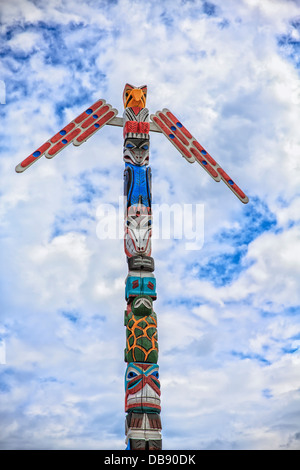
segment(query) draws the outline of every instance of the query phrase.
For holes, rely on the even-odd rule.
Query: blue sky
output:
[[[158,318],[159,360],[162,394],[163,449],[300,449],[299,411],[299,314],[300,310],[299,173],[299,76],[300,10],[297,0],[163,1],[72,1],[12,0],[1,2],[0,51],[1,174],[0,205],[1,246],[0,385],[0,449],[124,449],[124,364],[125,330],[123,322],[126,263],[122,240],[100,240],[97,236],[97,210],[101,204],[117,204],[123,191],[122,129],[107,125],[81,147],[70,146],[52,160],[41,159],[22,174],[15,174],[14,167],[72,119],[101,97],[123,113],[122,94],[125,83],[148,86],[147,106],[152,114],[166,106],[173,112],[247,194],[251,202],[244,206],[222,182],[216,184],[197,164],[189,165],[160,133],[151,135],[150,157],[154,204],[204,204],[204,243],[200,250],[187,251],[184,240],[152,240],[158,298],[154,305]]]

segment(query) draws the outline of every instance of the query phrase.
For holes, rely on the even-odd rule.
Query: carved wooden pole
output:
[[[151,201],[151,169],[149,165],[149,133],[150,129],[149,112],[145,106],[146,100],[147,86],[135,88],[127,83],[124,90],[123,97],[125,110],[123,116],[123,133],[124,139],[123,158],[125,162],[124,181],[125,224],[124,243],[124,248],[128,263],[128,275],[126,279],[125,297],[127,304],[125,312],[126,339],[125,360],[127,367],[125,375],[125,410],[127,414],[125,428],[127,449],[136,450],[155,450],[162,449],[160,410],[160,389],[158,360],[157,319],[153,307],[153,302],[156,298],[156,281],[154,275],[154,261],[151,255],[152,216]]]

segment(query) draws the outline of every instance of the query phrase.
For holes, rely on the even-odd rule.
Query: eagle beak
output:
[[[143,91],[140,89],[133,89],[131,95],[132,93],[132,97],[135,102],[136,103],[131,103],[135,106],[140,107],[144,107],[144,103],[142,99],[143,97]]]

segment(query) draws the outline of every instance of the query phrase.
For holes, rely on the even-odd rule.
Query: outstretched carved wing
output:
[[[24,160],[16,166],[15,170],[19,173],[24,171],[36,161],[44,155],[47,158],[51,159],[72,142],[75,146],[79,146],[110,121],[118,114],[118,110],[115,109],[103,99],[100,99],[74,119]]]
[[[156,124],[161,131],[167,138],[177,149],[188,162],[192,163],[197,161],[203,169],[207,171],[210,176],[217,182],[223,180],[225,183],[242,202],[246,204],[249,200],[245,194],[220,166],[174,115],[165,107],[162,111],[158,111],[150,116],[151,120]]]

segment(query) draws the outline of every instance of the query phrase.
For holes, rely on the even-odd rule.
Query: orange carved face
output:
[[[144,108],[146,105],[147,86],[146,85],[139,87],[135,87],[127,83],[124,88],[123,95],[124,108],[131,107],[137,107]]]

